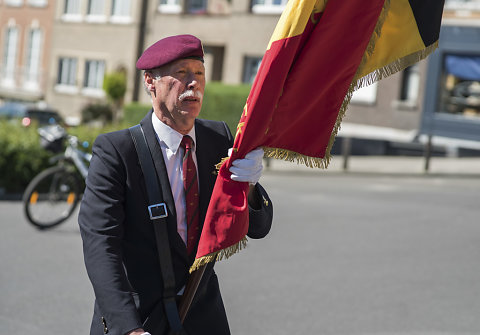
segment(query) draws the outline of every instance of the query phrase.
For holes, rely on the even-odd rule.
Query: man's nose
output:
[[[194,73],[190,73],[187,80],[187,89],[192,90],[198,87],[198,82],[196,77]]]
[[[187,86],[188,89],[191,90],[195,89],[198,85],[198,83],[193,77],[192,79],[188,81]]]

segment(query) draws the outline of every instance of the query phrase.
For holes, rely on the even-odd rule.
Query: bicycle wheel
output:
[[[57,166],[49,168],[42,172],[33,179],[27,187],[23,197],[24,212],[29,222],[40,229],[44,229],[53,227],[63,222],[71,216],[79,200],[79,182],[75,174],[69,171],[64,166]]]

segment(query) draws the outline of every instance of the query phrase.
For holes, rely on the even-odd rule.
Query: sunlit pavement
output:
[[[480,280],[480,233],[478,201],[480,197],[479,159],[462,159],[462,165],[444,164],[432,160],[430,175],[422,172],[423,162],[421,158],[397,160],[393,159],[386,163],[361,161],[361,157],[351,157],[348,173],[343,172],[341,157],[334,158],[328,171],[318,171],[300,167],[295,164],[274,161],[260,180],[269,192],[274,204],[274,224],[270,235],[264,240],[249,240],[247,249],[216,266],[232,331],[235,335],[265,334],[446,335],[480,334]],[[82,335],[88,333],[93,303],[93,293],[84,269],[79,235],[75,217],[53,230],[40,232],[25,221],[20,202],[0,201],[1,223],[0,245],[2,298],[0,302],[0,321],[2,333],[39,334],[65,333]]]

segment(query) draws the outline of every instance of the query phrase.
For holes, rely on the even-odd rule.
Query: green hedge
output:
[[[0,121],[0,188],[2,192],[11,193],[22,193],[30,181],[40,172],[44,169],[50,166],[49,160],[54,154],[44,149],[40,146],[40,139],[37,130],[37,126],[33,124],[27,128],[22,126],[18,123],[14,123],[7,121]],[[96,128],[88,126],[82,126],[66,129],[69,133],[78,137],[82,142],[87,141],[89,146],[85,151],[91,151],[91,146],[96,137],[101,133],[112,131],[125,126],[123,124],[116,126],[108,126],[101,128]]]
[[[151,105],[142,104],[136,102],[132,103],[131,103],[124,106],[124,116],[123,120],[125,124],[134,125],[139,123],[150,109],[151,109]]]
[[[34,126],[26,128],[18,123],[14,123],[7,121],[0,121],[0,188],[9,193],[17,193],[22,192],[30,180],[40,171],[48,166],[48,160],[51,155],[40,147],[38,135]]]
[[[200,117],[206,119],[225,121],[228,125],[233,134],[235,134],[237,125],[239,121],[251,87],[250,85],[225,85],[217,82],[213,82],[206,85],[202,109]]]
[[[17,123],[13,123],[6,121],[0,121],[0,189],[9,193],[21,193],[34,176],[50,165],[48,160],[53,154],[40,147],[36,124],[26,128]],[[226,121],[234,134],[247,97],[250,89],[250,85],[225,85],[218,83],[211,83],[206,86],[203,106],[200,118]],[[85,150],[90,150],[95,139],[99,134],[129,127],[139,122],[150,109],[150,105],[132,103],[124,107],[124,120],[120,123],[115,125],[111,124],[101,128],[84,125],[66,129],[69,133],[76,136],[82,141],[88,141],[89,147]]]

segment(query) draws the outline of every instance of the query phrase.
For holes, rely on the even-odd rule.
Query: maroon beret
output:
[[[137,69],[144,70],[154,69],[178,59],[191,58],[197,59],[203,61],[203,48],[200,40],[192,35],[179,35],[167,37],[158,41],[146,49],[137,61],[136,65]]]

